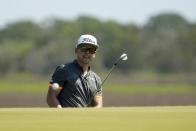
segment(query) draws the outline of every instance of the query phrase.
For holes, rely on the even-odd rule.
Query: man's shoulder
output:
[[[62,64],[58,65],[56,68],[55,72],[59,72],[66,71],[72,66],[73,62],[68,62],[70,63]]]
[[[60,66],[57,66],[52,76],[53,81],[54,80],[58,80],[56,79],[61,80],[65,80],[67,76],[68,76],[73,72],[70,72],[70,71],[72,67],[70,66],[72,66],[72,62],[69,62],[69,63],[58,65]]]

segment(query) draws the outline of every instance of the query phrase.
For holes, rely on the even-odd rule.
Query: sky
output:
[[[16,21],[27,20],[32,20],[36,22],[41,22],[49,18],[54,18],[52,17],[71,20],[77,19],[79,16],[84,15],[96,18],[102,21],[114,20],[119,23],[125,24],[130,23],[141,25],[145,24],[150,18],[152,16],[157,15],[161,13],[175,13],[179,14],[184,17],[191,22],[196,22],[196,0],[0,0],[0,28],[7,24],[12,23]]]

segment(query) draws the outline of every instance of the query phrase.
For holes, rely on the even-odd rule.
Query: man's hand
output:
[[[94,104],[95,102],[94,106],[95,108],[99,108],[103,107],[103,100],[102,96],[101,96],[97,94],[94,96]]]

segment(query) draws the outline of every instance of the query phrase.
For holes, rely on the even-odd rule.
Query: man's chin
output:
[[[80,61],[84,64],[89,64],[90,63],[90,59],[83,59]]]
[[[90,62],[90,60],[86,61],[83,61],[84,64],[89,64]]]

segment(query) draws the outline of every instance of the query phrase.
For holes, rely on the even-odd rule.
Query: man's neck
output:
[[[81,62],[77,60],[78,64],[83,68],[83,75],[86,75],[88,72],[89,68],[89,64],[81,63]]]

